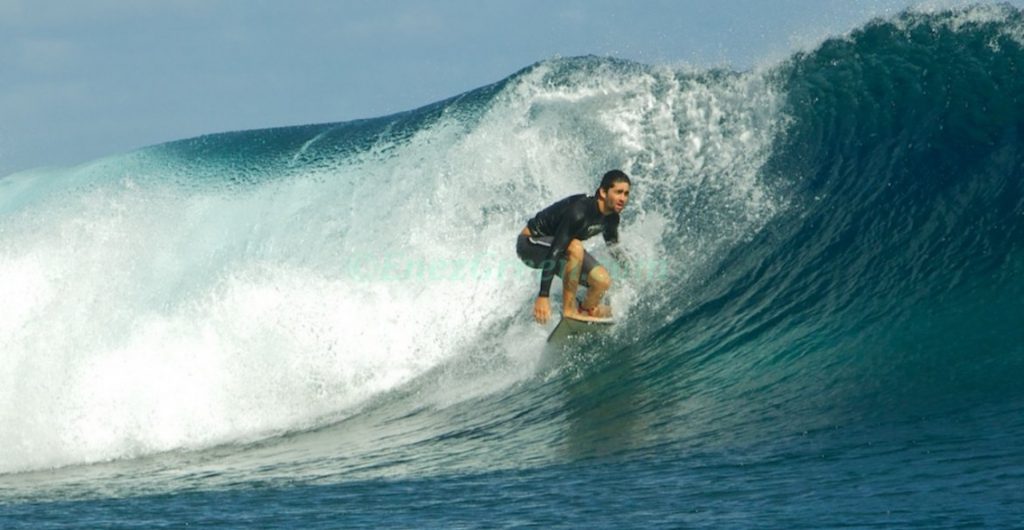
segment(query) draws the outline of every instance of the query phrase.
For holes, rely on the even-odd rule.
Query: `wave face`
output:
[[[881,19],[766,70],[743,73],[668,69],[593,57],[544,61],[497,83],[415,111],[366,121],[219,134],[160,145],[71,169],[21,173],[0,180],[0,424],[0,474],[112,461],[178,473],[203,483],[257,476],[296,478],[434,475],[464,470],[540,467],[607,455],[646,458],[739,448],[784,454],[815,433],[843,432],[873,441],[923,420],[969,414],[962,443],[1024,434],[1018,415],[1024,365],[1024,20],[1011,7],[978,7]],[[621,321],[614,333],[555,351],[545,348],[546,331],[529,320],[537,273],[520,266],[513,252],[514,236],[532,214],[557,198],[595,188],[600,174],[617,166],[634,176],[634,195],[623,219],[623,244],[640,266],[615,282],[614,303]],[[842,445],[826,433],[821,444]]]
[[[761,77],[676,72],[591,57],[541,63],[499,83],[413,112],[367,121],[212,135],[153,147],[68,170],[13,175],[3,181],[0,291],[6,301],[3,318],[2,419],[5,425],[0,471],[19,471],[248,442],[332,424],[430,372],[481,362],[495,369],[454,384],[452,402],[500,392],[535,373],[546,331],[525,321],[537,278],[509,250],[526,219],[554,198],[596,188],[596,180],[608,167],[634,168],[640,188],[647,188],[630,220],[635,252],[661,259],[687,247],[686,255],[671,257],[671,275],[685,275],[703,247],[715,249],[754,231],[777,209],[756,178],[779,118],[779,99]],[[681,201],[703,207],[712,217],[693,234],[678,229]],[[638,282],[629,293],[635,298],[649,288]]]

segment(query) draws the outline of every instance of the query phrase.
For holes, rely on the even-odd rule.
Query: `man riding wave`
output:
[[[582,241],[601,233],[616,261],[625,262],[624,257],[618,247],[618,227],[621,213],[628,202],[631,184],[629,176],[619,170],[611,170],[604,175],[593,197],[582,194],[567,197],[543,209],[530,219],[517,239],[517,255],[529,267],[542,270],[540,290],[534,305],[534,317],[540,323],[546,323],[550,316],[549,290],[554,276],[558,275],[563,281],[563,315],[578,318],[595,318],[612,316],[610,308],[599,303],[611,284],[611,277],[607,269],[583,248]],[[587,288],[585,299],[577,305],[576,294],[580,283]]]

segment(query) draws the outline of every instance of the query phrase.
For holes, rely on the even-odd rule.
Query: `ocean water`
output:
[[[393,527],[1024,528],[1024,12],[1005,5],[903,14],[875,21],[769,66],[746,72],[668,68],[597,57],[545,60],[486,87],[410,112],[370,120],[207,135],[117,155],[72,168],[21,172],[0,182],[0,528],[119,527]],[[618,166],[634,177],[633,198],[623,217],[622,243],[637,266],[617,274],[610,297],[621,322],[610,333],[552,347],[529,313],[539,278],[514,257],[515,236],[532,213],[560,197],[594,189],[601,173]]]

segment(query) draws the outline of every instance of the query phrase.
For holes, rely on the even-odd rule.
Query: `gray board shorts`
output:
[[[516,249],[518,257],[530,268],[548,270],[553,264],[548,259],[553,239],[553,236],[536,237],[519,234]],[[579,283],[587,287],[587,278],[592,269],[601,265],[590,253],[584,250],[584,254]],[[562,259],[555,270],[556,275],[561,278],[564,271],[565,260]]]

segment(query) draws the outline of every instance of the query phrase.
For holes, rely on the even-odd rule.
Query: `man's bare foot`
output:
[[[604,304],[599,304],[593,308],[587,309],[579,306],[579,314],[590,317],[599,318],[608,318],[612,316],[611,307]]]

